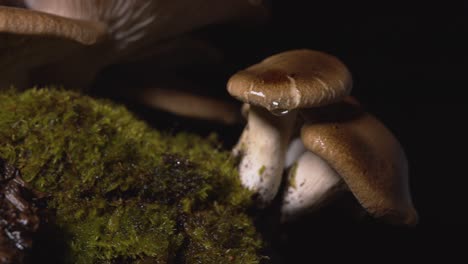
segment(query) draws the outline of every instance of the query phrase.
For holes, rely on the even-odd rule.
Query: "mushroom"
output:
[[[303,142],[308,151],[296,163],[297,168],[291,171],[289,175],[291,184],[287,187],[282,206],[283,220],[291,219],[305,212],[310,208],[319,207],[323,201],[333,197],[337,190],[350,190],[365,210],[375,217],[390,223],[412,225],[416,223],[418,219],[417,213],[413,206],[409,189],[408,176],[408,164],[404,151],[396,138],[382,123],[369,113],[364,112],[354,99],[348,98],[341,103],[305,113],[306,124],[302,127],[301,136]],[[347,188],[340,188],[341,183],[345,183]]]
[[[179,90],[158,88],[147,88],[141,94],[141,101],[149,106],[182,116],[192,118],[214,121],[228,125],[232,125],[240,122],[241,119],[238,113],[236,105],[213,98]]]
[[[227,89],[232,96],[245,103],[250,104],[250,108],[248,112],[248,123],[233,151],[234,156],[240,156],[239,172],[241,180],[244,186],[258,194],[260,203],[265,204],[274,198],[280,185],[284,166],[285,152],[293,131],[298,109],[322,106],[337,102],[350,93],[352,81],[351,76],[346,66],[333,56],[321,52],[303,49],[284,52],[270,57],[257,64],[238,72],[232,76],[228,82]]]
[[[246,17],[254,18],[264,16],[266,11],[262,4],[243,0],[228,0],[224,1],[210,0],[183,1],[177,0],[99,0],[25,0],[25,4],[28,8],[69,18],[90,21],[99,21],[107,25],[110,36],[115,40],[115,48],[123,49],[133,46],[132,48],[141,48],[143,44],[153,44],[162,40],[174,37],[203,26]]]
[[[0,83],[7,87],[11,84],[26,83],[28,78],[41,81],[48,84],[52,82],[65,85],[68,87],[77,86],[81,88],[88,86],[98,72],[104,67],[110,64],[123,61],[141,54],[148,56],[157,52],[160,43],[169,42],[182,35],[207,25],[243,19],[260,20],[266,17],[267,11],[260,3],[244,0],[229,0],[225,1],[211,0],[182,1],[178,0],[157,0],[153,1],[137,0],[24,0],[24,6],[30,9],[1,6],[10,2],[0,2]]]

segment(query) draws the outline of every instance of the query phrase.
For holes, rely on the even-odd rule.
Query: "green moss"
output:
[[[288,181],[288,185],[295,189],[297,187],[296,184],[296,176],[297,172],[298,164],[299,163],[295,162],[290,169]]]
[[[267,168],[263,165],[262,165],[258,172],[260,176],[262,176],[266,169]]]
[[[250,204],[250,193],[241,187],[234,164],[228,153],[220,150],[214,138],[203,139],[194,135],[184,134],[173,136],[162,134],[150,128],[143,122],[139,121],[123,107],[70,92],[51,89],[34,89],[21,93],[12,91],[0,93],[0,156],[20,169],[25,180],[37,190],[51,194],[46,206],[55,212],[53,224],[64,234],[66,246],[65,263],[259,263],[261,259],[258,253],[262,243],[246,211]]]

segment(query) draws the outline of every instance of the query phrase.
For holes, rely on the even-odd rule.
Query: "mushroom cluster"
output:
[[[352,85],[351,74],[345,65],[337,58],[321,52],[310,50],[294,50],[277,54],[233,75],[226,86],[229,94],[249,105],[244,108],[248,122],[232,154],[240,158],[239,171],[243,185],[256,193],[260,204],[267,205],[274,199],[278,192],[285,168],[289,168],[287,183],[281,206],[282,220],[288,221],[309,211],[318,208],[341,191],[350,190],[361,204],[371,215],[395,224],[416,224],[417,215],[411,200],[408,184],[408,166],[404,151],[395,137],[383,124],[370,114],[365,112],[356,100],[349,96]],[[292,138],[300,132],[300,139]]]

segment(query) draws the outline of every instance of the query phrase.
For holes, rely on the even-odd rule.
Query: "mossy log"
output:
[[[259,253],[262,246],[261,239],[248,212],[251,205],[251,193],[241,187],[235,165],[228,152],[221,150],[215,138],[202,138],[189,134],[168,135],[157,131],[138,119],[123,107],[104,100],[98,100],[73,92],[54,89],[31,89],[21,93],[12,90],[0,93],[0,157],[20,171],[25,182],[36,191],[47,194],[46,206],[55,216],[47,222],[58,231],[63,242],[63,250],[58,261],[66,263],[259,263],[263,258]],[[40,241],[58,239],[52,235]],[[47,247],[46,242],[32,247]]]

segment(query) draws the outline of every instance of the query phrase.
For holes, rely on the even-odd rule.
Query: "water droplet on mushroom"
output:
[[[282,116],[288,114],[289,110],[287,109],[280,108],[280,103],[277,101],[272,101],[268,109],[272,114],[278,116]]]
[[[265,98],[265,94],[261,91],[257,91],[251,90],[249,91],[249,95],[252,95],[258,97]]]
[[[271,113],[276,116],[283,116],[289,113],[289,110],[285,109],[274,109],[270,110]]]

